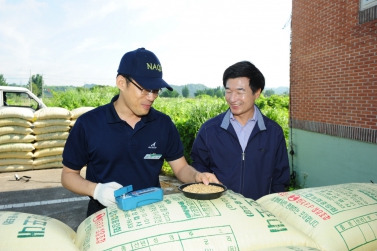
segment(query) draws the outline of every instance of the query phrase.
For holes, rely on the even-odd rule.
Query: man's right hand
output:
[[[214,183],[221,184],[221,183],[213,173],[206,172],[200,173],[202,172],[198,172],[195,176],[195,182],[201,182],[207,185],[210,183]]]
[[[111,182],[107,183],[98,183],[96,186],[93,194],[93,198],[97,200],[103,205],[107,207],[110,206],[115,205],[116,203],[114,195],[114,191],[123,187],[122,185],[116,182]]]

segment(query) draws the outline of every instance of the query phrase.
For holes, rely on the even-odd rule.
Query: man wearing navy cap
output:
[[[116,80],[120,93],[113,98],[110,103],[92,110],[80,116],[75,123],[66,142],[63,154],[63,167],[61,181],[64,187],[78,194],[90,196],[87,214],[88,216],[108,206],[115,204],[114,191],[124,186],[132,185],[134,191],[150,187],[160,187],[159,176],[164,159],[169,163],[176,177],[184,183],[195,182],[202,182],[206,184],[210,182],[219,183],[215,175],[208,173],[201,173],[197,171],[186,162],[183,153],[183,147],[176,127],[168,116],[152,108],[152,104],[163,88],[173,90],[162,78],[162,70],[160,62],[153,52],[141,48],[127,53],[121,59]],[[80,171],[85,166],[87,166],[85,179],[80,176]]]

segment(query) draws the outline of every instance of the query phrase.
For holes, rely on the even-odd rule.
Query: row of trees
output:
[[[37,75],[32,75],[28,82],[27,87],[29,89],[36,95],[39,97],[43,96],[43,89],[45,88],[44,83],[43,76],[39,74],[35,74]],[[213,97],[221,98],[225,96],[225,92],[223,88],[219,87],[214,88],[206,88],[202,90],[196,90],[194,94],[195,97],[205,95]],[[170,91],[165,89],[160,95],[160,97],[177,98],[181,96],[185,98],[189,97],[190,93],[189,89],[186,84],[182,89],[182,96],[176,90]],[[0,74],[0,86],[5,86],[10,85],[6,80],[2,74]],[[276,93],[270,89],[263,92],[264,96],[269,97]],[[82,88],[81,86],[76,88]]]
[[[195,97],[199,96],[204,94],[209,96],[211,97],[215,97],[219,98],[224,97],[225,93],[225,92],[222,88],[218,87],[216,88],[212,88],[201,90],[196,91],[194,94]]]
[[[224,97],[225,92],[219,87],[215,87],[217,88],[207,88],[203,90],[197,90],[194,94],[195,97],[203,95],[207,95],[211,97],[215,97],[219,98]],[[180,94],[176,91],[175,90],[171,91],[167,90],[164,90],[160,95],[161,97],[165,97],[176,98],[180,96]],[[188,98],[190,94],[189,89],[187,86],[188,85],[185,85],[182,90],[182,97],[187,98]]]
[[[7,80],[3,77],[3,74],[0,74],[0,86],[6,86],[9,84],[5,81]]]
[[[221,87],[218,87],[214,88],[206,88],[202,90],[199,90],[195,91],[194,96],[197,97],[203,95],[208,95],[206,96],[221,98],[225,96],[225,90]],[[160,96],[162,97],[177,98],[181,96],[177,91],[173,90],[174,91],[164,90],[161,94]],[[182,97],[187,98],[188,98],[190,94],[189,89],[186,84],[182,90]],[[276,94],[275,93],[273,89],[268,89],[263,91],[263,93],[265,97],[269,97]],[[288,93],[283,93],[283,95],[288,95]]]
[[[208,95],[206,96],[221,98],[225,96],[225,91],[221,87],[218,87],[214,88],[207,88],[203,90],[197,90],[194,94],[195,98],[196,97],[203,95]],[[180,95],[177,91],[173,90],[173,91],[166,90],[162,92],[160,96],[162,97],[166,97],[175,98],[179,97]],[[186,97],[185,98],[189,97],[189,90],[187,86],[188,85],[185,85],[182,90],[182,97]],[[270,89],[268,89],[263,91],[264,96],[269,97],[275,94],[274,90]],[[287,95],[287,93],[284,94]]]
[[[42,96],[43,84],[44,86],[43,76],[38,74],[34,75],[32,75],[27,84],[26,88],[30,89],[36,96],[40,97]],[[3,74],[0,74],[0,86],[7,86],[12,84],[7,83],[6,79],[4,78]]]

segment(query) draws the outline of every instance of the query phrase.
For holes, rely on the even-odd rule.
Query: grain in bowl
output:
[[[224,190],[224,188],[218,186],[212,185],[206,185],[202,183],[195,183],[197,184],[192,184],[183,188],[182,190],[185,192],[203,194],[216,193],[225,191]]]
[[[201,182],[197,182],[193,183],[187,183],[182,185],[178,187],[178,190],[182,192],[185,196],[192,199],[201,200],[210,200],[219,198],[221,195],[227,191],[227,187],[225,185],[216,183],[210,183],[207,185],[205,185]]]

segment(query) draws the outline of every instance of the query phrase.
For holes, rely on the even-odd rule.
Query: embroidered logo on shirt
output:
[[[150,149],[155,149],[158,148],[154,145],[156,145],[156,142],[155,142],[148,147]]]

